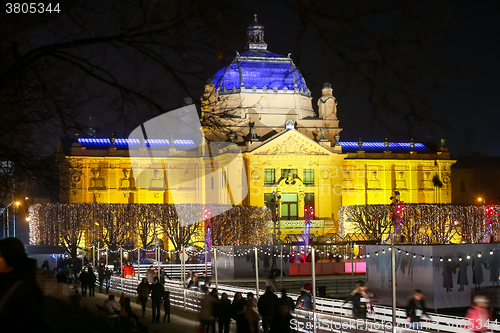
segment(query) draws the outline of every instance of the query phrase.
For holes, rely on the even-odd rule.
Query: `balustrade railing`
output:
[[[318,297],[316,303],[316,317],[314,321],[312,311],[295,310],[294,317],[291,323],[298,332],[312,332],[315,325],[317,333],[336,332],[355,332],[363,327],[365,332],[392,332],[392,308],[385,306],[376,306],[374,314],[368,315],[367,321],[357,321],[349,317],[351,312],[347,305],[342,308],[343,301]],[[401,333],[420,332],[443,332],[460,333],[471,332],[467,328],[470,324],[462,317],[450,316],[433,313],[429,313],[433,322],[422,322],[422,329],[411,329],[405,327],[407,323],[405,309],[398,308],[396,314],[398,328],[397,332]],[[200,306],[200,302],[205,294],[199,291],[182,288],[180,280],[170,280],[164,285],[170,292],[171,304],[186,311],[197,312]],[[113,277],[111,283],[111,290],[119,293],[123,292],[131,296],[136,296],[137,280]],[[226,292],[231,300],[234,294],[239,291],[245,294],[249,292],[256,293],[256,289],[252,288],[219,284],[219,294]],[[500,332],[500,325],[495,322],[489,324],[491,332]],[[291,297],[296,299],[298,295],[290,293]],[[258,293],[262,295],[263,289]]]

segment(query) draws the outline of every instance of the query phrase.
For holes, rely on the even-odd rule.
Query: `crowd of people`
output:
[[[159,323],[161,314],[161,306],[163,303],[165,313],[163,317],[163,321],[164,323],[168,316],[168,322],[170,322],[170,304],[169,291],[164,289],[164,284],[160,282],[158,276],[152,276],[152,283],[149,283],[148,278],[144,277],[137,287],[136,290],[138,295],[137,298],[137,303],[141,304],[142,310],[142,317],[145,318],[146,307],[149,297],[151,298],[152,310],[152,319],[153,323]]]
[[[206,292],[200,302],[199,322],[204,333],[214,333],[218,325],[218,333],[229,333],[230,322],[234,320],[238,333],[258,333],[260,321],[264,333],[290,333],[292,329],[290,322],[294,309],[312,310],[313,306],[310,283],[306,283],[301,290],[301,294],[295,302],[287,294],[285,289],[281,290],[281,298],[275,294],[275,283],[267,283],[266,292],[257,299],[252,292],[248,292],[245,298],[240,292],[236,292],[231,303],[228,293],[219,294],[215,288],[210,291],[210,278],[204,273],[200,276],[190,271],[186,277],[186,287]],[[36,261],[27,257],[23,244],[16,238],[0,239],[0,320],[7,325],[14,322],[24,332],[38,332],[43,324],[43,295],[35,280]],[[99,293],[109,292],[110,271],[100,264],[95,268],[88,263],[77,272],[69,265],[60,267],[55,277],[60,285],[74,284],[74,293],[70,299],[77,305],[82,297],[95,295],[95,286],[99,286]],[[142,318],[145,318],[147,300],[151,297],[152,313],[152,322],[160,323],[162,304],[164,309],[163,322],[170,321],[170,292],[164,288],[165,279],[170,279],[164,270],[156,271],[151,265],[145,276],[137,287],[137,303],[142,305]],[[103,306],[106,310],[106,317],[138,329],[144,327],[139,316],[134,313],[131,306],[131,299],[122,294],[117,305],[114,295],[109,295]],[[492,312],[489,307],[488,298],[482,295],[475,295],[473,304],[468,310],[465,318],[468,323],[467,329],[472,332],[486,332],[490,329],[484,324],[492,320]],[[366,319],[368,314],[374,312],[372,297],[363,281],[359,281],[344,303],[352,302],[352,316],[356,319]],[[432,320],[427,310],[423,292],[417,289],[410,296],[406,308],[407,326],[413,329],[420,329],[423,319]],[[78,294],[78,284],[81,284],[82,295]],[[24,320],[28,316],[29,321]]]
[[[292,318],[292,314],[296,306],[291,298],[287,294],[285,288],[281,292],[281,297],[276,296],[271,286],[268,286],[265,293],[257,300],[252,292],[247,293],[245,299],[241,292],[236,292],[231,303],[227,293],[222,293],[219,298],[218,292],[215,288],[205,295],[200,304],[200,310],[199,315],[200,325],[203,333],[216,333],[216,322],[218,327],[218,333],[229,333],[229,329],[231,320],[235,321],[238,333],[259,333],[259,321],[262,320],[262,326],[265,333],[290,333],[292,329],[290,323]]]
[[[189,270],[185,277],[185,288],[206,293],[200,303],[200,310],[199,314],[200,326],[204,333],[215,333],[217,323],[219,333],[229,333],[230,323],[232,319],[236,324],[238,333],[258,333],[260,321],[264,333],[289,333],[292,329],[290,322],[294,309],[313,310],[313,305],[311,291],[311,284],[307,283],[301,289],[301,293],[295,302],[287,294],[285,289],[281,290],[281,297],[275,296],[276,288],[274,278],[271,273],[266,281],[266,292],[257,300],[252,292],[247,293],[245,298],[240,292],[236,292],[231,303],[228,295],[224,292],[219,297],[216,288],[209,292],[211,281],[206,273],[199,274]],[[164,288],[165,281],[170,278],[165,272],[163,268],[159,272],[151,265],[136,290],[138,294],[136,302],[142,306],[142,318],[145,317],[147,302],[151,297],[152,315],[152,323],[159,323],[161,316],[161,305],[164,304],[164,311],[163,322],[170,321],[170,292]],[[69,279],[61,268],[56,276],[59,283],[81,282],[82,293],[80,297],[76,287],[72,300],[86,296],[88,288],[89,296],[94,296],[94,288],[96,284],[96,275],[98,280],[99,292],[103,292],[103,284],[109,292],[109,281],[111,277],[109,270],[100,265],[95,273],[90,263],[78,274]],[[352,315],[355,320],[366,320],[368,314],[374,314],[372,297],[363,281],[358,281],[356,287],[345,300],[342,306],[347,303],[352,303]],[[427,311],[424,295],[421,290],[416,289],[410,296],[406,307],[407,327],[414,329],[422,329],[422,323],[425,319],[432,320]],[[109,319],[119,319],[124,323],[133,327],[140,328],[141,324],[138,316],[134,314],[130,305],[130,299],[123,294],[118,306],[114,300],[114,296],[110,294],[104,305],[108,312]],[[488,299],[484,296],[476,296],[472,305],[466,315],[466,319],[475,323],[481,321],[491,320],[492,314],[488,307]],[[128,264],[123,269],[124,277],[136,275],[133,266]],[[472,332],[487,332],[487,327],[475,325],[470,328]]]
[[[95,297],[95,290],[96,282],[98,282],[99,293],[109,293],[110,285],[111,285],[112,271],[101,263],[95,270],[92,264],[88,264],[82,268],[79,272],[75,272],[71,269],[65,271],[64,269],[60,268],[55,276],[58,283],[58,289],[63,289],[65,284],[74,284],[74,291],[78,291],[78,286],[81,286],[81,297],[86,297],[88,292],[88,297]]]
[[[193,290],[198,290],[203,292],[207,292],[209,290],[211,281],[206,272],[203,272],[201,277],[198,273],[193,273],[192,269],[186,274],[185,279],[185,288],[187,288]]]
[[[492,312],[489,307],[489,301],[487,297],[483,295],[476,295],[472,305],[468,310],[465,316],[465,320],[464,327],[470,331],[477,333],[490,331],[489,327],[485,324],[493,320]],[[425,320],[433,321],[427,310],[423,292],[419,289],[415,289],[409,297],[408,303],[406,307],[407,327],[413,329],[417,330],[422,328],[422,322]],[[359,281],[353,291],[344,302],[344,304],[350,302],[352,305],[352,315],[354,319],[366,320],[367,314],[374,313],[374,308],[372,302],[372,296],[368,291],[364,282]]]

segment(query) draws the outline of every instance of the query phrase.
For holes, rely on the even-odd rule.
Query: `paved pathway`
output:
[[[140,318],[140,322],[149,327],[149,332],[189,333],[196,332],[199,325],[197,314],[189,312],[185,312],[175,307],[171,306],[171,322],[162,323],[164,312],[162,307],[160,323],[152,323],[152,315],[151,302],[148,302],[145,318]],[[88,308],[93,313],[98,314],[96,304],[102,306],[104,302],[108,297],[108,295],[96,292],[95,297],[82,297],[80,305]],[[132,311],[140,317],[142,312],[141,305],[135,303],[135,297],[131,297],[132,301]],[[114,293],[117,304],[120,296]]]

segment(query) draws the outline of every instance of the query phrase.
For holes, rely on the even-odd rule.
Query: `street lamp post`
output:
[[[311,247],[312,275],[312,286],[313,306],[313,332],[315,333],[317,332],[316,321],[316,280],[315,261],[316,261],[315,256],[315,250],[314,246]]]
[[[283,288],[283,245],[281,241],[280,242],[280,281],[281,279],[280,286],[281,291]]]
[[[394,242],[392,242],[391,247],[391,261],[392,289],[392,324],[393,332],[396,333],[396,256],[395,251]]]
[[[16,237],[16,228],[17,212],[18,208],[21,203],[18,201],[16,201],[15,204],[14,216],[13,231],[13,237]]]
[[[255,262],[256,282],[256,298],[258,301],[259,297],[259,273],[258,256],[258,251],[257,247],[254,248]]]
[[[6,208],[6,237],[10,237],[10,228],[9,213],[10,203]]]

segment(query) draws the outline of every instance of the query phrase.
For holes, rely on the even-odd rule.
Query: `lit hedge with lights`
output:
[[[123,246],[146,248],[155,245],[155,239],[168,240],[177,251],[181,246],[198,245],[203,248],[205,229],[205,224],[210,222],[211,230],[211,240],[214,245],[263,245],[271,243],[269,224],[271,217],[270,209],[252,206],[205,205],[189,204],[178,205],[170,204],[90,204],[39,204],[33,205],[29,208],[30,220],[30,244],[62,245],[70,252],[76,254],[76,247],[107,247],[113,251]],[[185,226],[181,225],[178,216],[182,214],[192,214],[192,220],[201,222]],[[210,218],[205,218],[207,209],[211,211]]]
[[[489,236],[496,235],[499,230],[499,223],[500,206],[465,206],[449,204],[405,204],[401,216],[401,220],[398,224],[393,222],[393,215],[395,211],[395,207],[391,205],[352,205],[340,207],[339,216],[340,234],[352,233],[371,234],[383,243],[396,229],[404,238],[404,243],[415,244],[477,243],[486,242]]]

